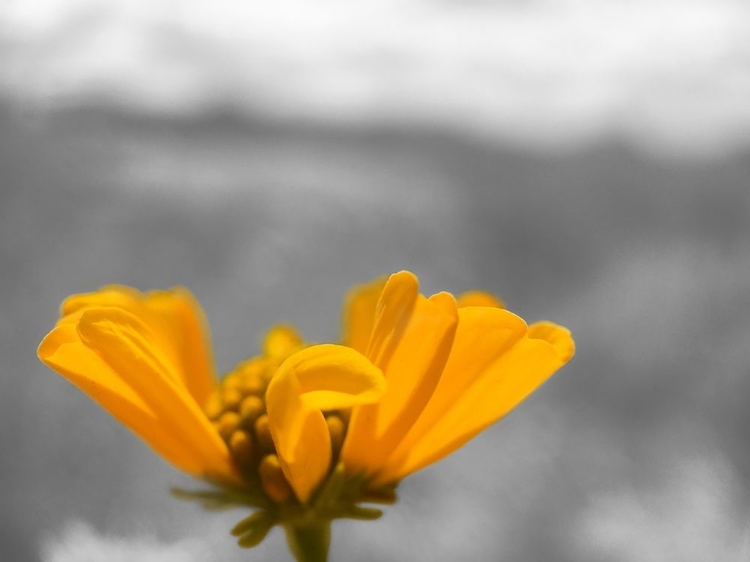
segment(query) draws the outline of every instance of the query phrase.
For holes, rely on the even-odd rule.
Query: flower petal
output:
[[[217,378],[215,373],[208,326],[202,309],[190,291],[181,287],[176,287],[168,291],[154,291],[146,295],[145,306],[154,311],[164,330],[165,344],[173,346],[179,362],[179,371],[184,385],[199,405],[203,405],[211,392],[217,385]],[[159,331],[158,324],[153,329]]]
[[[403,310],[390,310],[391,307],[404,307],[404,301],[381,299],[383,317],[400,320],[377,324],[372,336],[373,340],[387,342],[388,352],[369,356],[384,371],[388,384],[388,390],[379,403],[358,408],[353,411],[346,439],[342,449],[341,457],[350,471],[363,471],[369,474],[376,473],[410,429],[428,402],[438,383],[441,373],[449,355],[457,323],[457,312],[455,299],[447,293],[441,293],[428,298],[419,295],[407,318],[402,314]],[[377,350],[379,346],[371,344],[371,350]],[[387,330],[387,334],[380,334],[381,329]],[[384,297],[390,287],[386,286]],[[401,327],[405,320],[407,326]]]
[[[185,472],[199,476],[209,475],[230,480],[234,478],[231,467],[225,467],[220,470],[212,469],[182,436],[170,430],[160,410],[152,408],[101,356],[82,342],[76,326],[82,314],[77,313],[67,317],[43,339],[38,350],[40,360],[81,390],[140,437],[166,460]]]
[[[566,362],[572,358],[575,352],[575,345],[569,330],[553,323],[548,321],[540,321],[529,326],[528,337],[545,341],[554,347],[561,361]]]
[[[119,285],[107,285],[95,292],[72,295],[65,300],[61,306],[61,318],[81,311],[86,308],[93,307],[118,307],[126,309],[142,306],[142,294],[138,291],[130,287]]]
[[[279,368],[271,380],[266,395],[266,402],[271,433],[284,473],[300,501],[307,502],[316,487],[328,472],[331,460],[331,443],[328,429],[322,410],[346,408],[377,401],[385,391],[385,381],[380,370],[357,351],[344,346],[325,344],[308,347],[290,356]]]
[[[526,332],[526,323],[520,318],[504,309],[485,307],[466,307],[458,310],[459,321],[450,355],[433,395],[417,421],[395,451],[382,474],[386,478],[392,478],[391,471],[402,463],[416,443],[453,407],[455,402],[482,376],[490,365],[505,351],[517,342]]]
[[[95,292],[70,296],[63,304],[61,312],[65,316],[93,307],[117,307],[132,313],[148,326],[154,336],[159,340],[161,349],[171,357],[172,361],[179,364],[179,374],[183,383],[199,404],[203,404],[212,390],[217,384],[210,344],[208,327],[201,307],[190,291],[179,286],[167,291],[155,291],[145,294],[127,286],[109,285]]]
[[[342,320],[342,340],[344,344],[365,355],[375,321],[377,303],[387,280],[384,276],[368,283],[356,286],[349,290],[344,301]]]
[[[442,458],[462,445],[509,412],[572,357],[573,342],[568,329],[546,322],[538,328],[526,330],[522,320],[506,311],[498,309],[461,309],[456,344],[445,369],[446,384],[437,390],[425,412],[389,463],[386,471],[380,474],[376,484],[397,480]],[[492,338],[497,337],[493,350]],[[476,346],[467,345],[474,340]],[[486,328],[487,336],[481,335]]]
[[[127,311],[115,308],[88,308],[83,310],[77,329],[82,344],[98,354],[113,373],[138,396],[159,419],[159,423],[167,431],[192,451],[196,458],[201,460],[204,472],[219,478],[231,478],[234,471],[229,451],[193,397],[183,385],[179,369],[159,345],[158,339],[140,319]]]
[[[406,271],[401,271],[390,276],[384,287],[377,304],[374,324],[366,355],[372,362],[376,364],[385,372],[389,361],[408,324],[414,307],[417,301],[419,284],[415,275]]]

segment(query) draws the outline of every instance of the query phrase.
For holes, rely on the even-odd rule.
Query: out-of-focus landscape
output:
[[[146,289],[185,285],[195,293],[208,315],[219,372],[255,353],[264,330],[278,322],[294,322],[311,341],[337,340],[341,298],[352,284],[407,267],[419,274],[424,292],[491,289],[528,322],[546,318],[570,327],[578,344],[576,358],[512,414],[450,457],[402,482],[399,501],[377,523],[336,522],[330,560],[740,562],[750,559],[750,187],[750,8],[740,1],[567,2],[283,2],[248,8],[226,0],[204,3],[47,0],[34,5],[9,0],[0,11],[0,559],[16,562],[288,560],[282,533],[276,531],[255,551],[240,551],[227,531],[245,512],[205,513],[168,495],[170,485],[195,486],[70,385],[38,363],[35,352],[66,296],[115,282]]]

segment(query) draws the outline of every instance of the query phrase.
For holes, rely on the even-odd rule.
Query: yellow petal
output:
[[[384,287],[377,304],[373,328],[366,355],[370,360],[378,365],[381,369],[385,368],[395,348],[407,325],[418,296],[418,280],[411,272],[401,271],[390,276]]]
[[[190,291],[179,286],[168,291],[155,291],[147,294],[144,305],[158,316],[152,330],[156,333],[162,332],[163,336],[162,345],[173,348],[179,364],[179,372],[184,385],[199,405],[204,404],[217,383],[210,341],[208,325],[201,307]]]
[[[375,321],[376,306],[388,278],[382,277],[367,283],[353,287],[347,294],[344,301],[342,320],[343,343],[363,354],[367,353],[367,348]]]
[[[161,426],[194,454],[196,459],[200,459],[205,473],[219,477],[231,477],[233,470],[230,456],[226,446],[188,390],[184,386],[178,369],[160,347],[157,339],[145,324],[129,312],[115,308],[85,308],[77,325],[77,332],[82,344],[98,354],[102,360],[117,377],[155,413]]]
[[[540,321],[529,326],[528,337],[535,339],[543,340],[550,344],[556,351],[559,358],[562,362],[566,362],[573,357],[575,350],[575,345],[569,330],[553,323],[548,321]]]
[[[458,308],[473,307],[482,307],[505,308],[504,302],[492,294],[482,291],[475,290],[463,293],[457,297]]]
[[[449,384],[435,393],[436,402],[425,409],[425,418],[418,421],[414,434],[408,436],[376,483],[397,480],[442,458],[456,449],[509,412],[564,364],[571,356],[568,352],[574,348],[568,329],[548,323],[533,331],[522,330],[522,337],[518,337],[518,323],[511,314],[496,308],[497,313],[506,313],[505,318],[496,314],[491,320],[473,311],[481,309],[462,309],[457,338],[459,343],[451,354],[444,376]],[[481,324],[488,321],[496,324],[497,349],[493,352],[489,339],[481,337]],[[465,314],[472,318],[469,327],[461,329]],[[466,343],[473,339],[479,343],[476,350]],[[465,373],[470,380],[464,382],[459,379]],[[457,393],[449,400],[450,391]],[[532,337],[543,335],[543,340]],[[503,329],[503,320],[508,323]]]
[[[184,384],[199,404],[203,404],[216,384],[216,377],[209,339],[207,323],[200,306],[191,293],[186,288],[176,287],[168,291],[155,291],[148,293],[141,293],[132,288],[119,285],[109,285],[97,291],[68,297],[62,305],[63,317],[93,307],[114,307],[129,311],[146,324],[158,340],[163,351],[171,357],[172,361],[180,365],[179,372]]]
[[[199,404],[203,404],[217,383],[211,351],[208,328],[202,309],[191,293],[185,288],[177,287],[167,291],[156,291],[145,294],[127,286],[109,285],[95,292],[70,296],[63,304],[61,312],[64,317],[94,307],[114,307],[129,311],[149,327],[164,353],[170,356],[171,360],[179,365],[179,374],[183,383]]]
[[[525,322],[517,316],[504,309],[485,307],[466,307],[458,310],[459,321],[450,355],[436,388],[422,414],[388,461],[383,474],[392,477],[391,471],[403,463],[416,442],[432,429],[460,398],[486,371],[489,366],[503,353],[524,336],[527,328]]]
[[[363,471],[371,475],[378,471],[420,415],[437,385],[450,351],[457,323],[457,312],[455,299],[447,293],[440,293],[428,299],[419,295],[406,321],[406,326],[401,329],[402,320],[377,324],[372,336],[374,341],[388,341],[389,352],[373,358],[374,362],[383,369],[388,383],[388,390],[379,403],[358,408],[353,411],[341,456],[349,471]],[[403,306],[403,301],[395,300],[392,305],[386,300],[383,306],[383,318],[403,318],[398,311],[389,310],[389,306]],[[390,331],[383,336],[378,332],[381,327]]]
[[[41,361],[57,372],[99,404],[114,417],[132,430],[166,460],[181,470],[197,476],[209,475],[230,480],[234,478],[234,474],[224,474],[225,470],[212,471],[203,458],[179,435],[169,430],[158,409],[153,409],[97,353],[82,343],[75,322],[62,322],[45,337],[39,346],[38,355]]]
[[[346,408],[379,400],[385,390],[385,381],[380,370],[357,351],[344,346],[326,344],[308,347],[290,356],[279,368],[271,380],[266,395],[266,401],[271,432],[284,473],[301,502],[307,502],[312,493],[328,472],[331,460],[331,444],[328,429],[322,410]]]
[[[143,306],[143,295],[138,291],[130,287],[119,285],[107,285],[95,292],[78,294],[69,297],[61,304],[61,316],[64,317],[79,312],[88,307],[118,307],[131,310]]]

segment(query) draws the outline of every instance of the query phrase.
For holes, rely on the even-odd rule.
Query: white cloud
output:
[[[197,540],[183,540],[171,543],[161,543],[154,538],[144,536],[125,538],[99,534],[88,524],[81,522],[72,522],[58,535],[48,535],[43,538],[40,548],[43,562],[172,562],[202,562],[210,559],[206,548]]]
[[[666,562],[741,561],[750,558],[750,514],[741,512],[738,494],[740,486],[736,477],[719,456],[708,459],[679,459],[671,463],[672,468],[665,484],[660,489],[602,494],[595,498],[580,520],[578,539],[578,559],[596,561],[605,559],[614,562]]]
[[[516,2],[442,2],[423,0],[363,0],[358,2],[286,0],[260,3],[219,0],[208,3],[198,0],[47,0],[33,3],[9,0],[0,19],[8,51],[0,60],[0,87],[44,103],[71,103],[83,96],[102,96],[158,112],[190,112],[218,105],[285,116],[327,120],[406,121],[427,122],[540,144],[585,142],[613,130],[650,144],[669,146],[678,151],[750,142],[750,71],[750,6],[743,0],[583,0]]]

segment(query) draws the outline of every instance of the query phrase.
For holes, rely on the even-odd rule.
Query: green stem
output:
[[[285,525],[285,531],[288,545],[294,556],[298,562],[326,562],[328,558],[328,553],[330,542],[330,521],[291,524]]]

